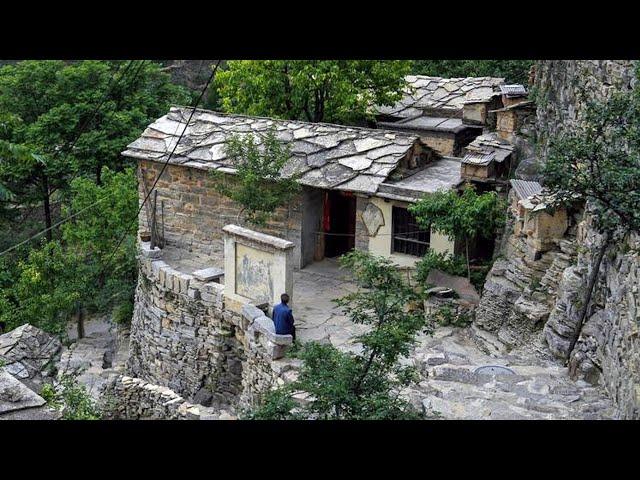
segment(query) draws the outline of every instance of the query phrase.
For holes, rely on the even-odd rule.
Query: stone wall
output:
[[[164,200],[164,230],[167,243],[192,254],[208,258],[217,266],[222,267],[223,249],[222,227],[227,224],[238,223],[239,205],[215,191],[213,181],[206,171],[182,166],[168,165],[157,184],[157,218],[160,223],[161,201]],[[302,215],[306,189],[287,205],[278,208],[273,217],[260,232],[281,237],[293,242],[296,246],[294,253],[294,265],[300,266]],[[150,189],[161,170],[163,164],[141,160],[138,164],[139,192],[140,202],[146,195],[142,179],[146,185],[146,189]],[[140,231],[151,231],[147,225],[146,208],[140,213],[139,224]],[[233,181],[233,177],[229,176],[229,181]]]
[[[107,382],[102,392],[100,406],[104,420],[136,420],[140,419],[155,420],[203,420],[232,419],[227,413],[222,415],[210,408],[191,403],[167,387],[152,384],[141,379],[122,375],[116,375]]]
[[[635,82],[633,72],[634,62],[629,60],[547,60],[535,62],[535,77],[533,89],[537,105],[536,118],[536,132],[542,158],[546,157],[549,137],[561,131],[570,129],[578,123],[588,100],[601,100],[608,97],[615,91],[629,90]]]
[[[640,342],[638,334],[640,328],[638,281],[640,269],[639,242],[637,236],[630,236],[609,249],[603,260],[586,321],[573,352],[568,352],[571,339],[575,334],[588,280],[600,241],[588,214],[568,219],[572,226],[556,246],[535,259],[526,254],[529,249],[522,235],[511,235],[487,278],[474,326],[477,337],[485,345],[518,345],[540,334],[552,353],[567,361],[571,375],[603,386],[618,407],[622,418],[640,418]],[[624,60],[594,61],[537,61],[534,89],[537,104],[535,133],[540,161],[544,162],[550,137],[578,125],[587,100],[605,100],[615,91],[626,91],[634,85],[633,62]]]
[[[285,359],[277,360],[281,341],[267,327],[274,324],[260,310],[250,304],[228,299],[224,294],[224,286],[214,281],[203,282],[190,275],[176,270],[161,259],[148,258],[143,251],[139,259],[139,277],[130,336],[130,356],[127,363],[127,373],[151,383],[167,387],[189,400],[204,396],[213,397],[213,403],[231,408],[245,408],[255,403],[266,390],[291,366],[293,361]]]

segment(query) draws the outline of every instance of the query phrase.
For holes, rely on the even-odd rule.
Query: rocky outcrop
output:
[[[536,101],[536,136],[539,156],[542,160],[547,157],[548,142],[551,136],[563,131],[569,130],[577,124],[589,100],[603,100],[617,91],[629,90],[635,84],[634,61],[628,60],[547,60],[537,62],[535,66],[535,79],[533,89]]]
[[[9,420],[28,419],[32,420],[41,419],[56,419],[58,416],[56,412],[46,406],[45,400],[9,373],[4,368],[0,368],[0,420]]]
[[[570,229],[552,250],[531,258],[520,238],[510,235],[487,279],[474,326],[480,343],[489,344],[497,339],[508,345],[518,344],[542,334],[550,353],[567,362],[572,377],[603,386],[617,406],[621,418],[640,418],[640,345],[638,333],[640,327],[638,282],[640,267],[640,244],[636,235],[630,235],[609,247],[602,262],[584,324],[580,330],[579,323],[589,277],[593,269],[602,238],[594,228],[588,213],[582,218],[569,219],[571,224],[578,224],[576,229]],[[537,104],[536,131],[539,159],[531,161],[518,173],[534,179],[547,154],[548,142],[551,137],[578,124],[588,100],[604,100],[614,93],[632,88],[635,82],[634,62],[623,60],[606,61],[541,61],[537,63],[534,90]],[[579,338],[571,352],[572,341],[579,332]]]
[[[53,366],[55,358],[60,351],[62,346],[59,339],[30,324],[26,324],[0,336],[0,359],[8,372],[20,380],[26,382],[37,382],[44,372],[46,377],[48,366]]]

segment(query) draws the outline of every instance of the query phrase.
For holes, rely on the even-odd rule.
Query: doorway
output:
[[[356,201],[356,197],[350,192],[332,191],[325,191],[323,202],[323,211],[322,226],[325,233],[324,238],[324,256],[329,258],[340,256],[352,250],[355,246]]]

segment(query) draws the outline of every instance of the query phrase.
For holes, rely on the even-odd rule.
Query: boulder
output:
[[[61,349],[61,343],[59,339],[30,324],[26,324],[0,336],[0,359],[4,364],[7,371],[21,380],[32,379],[48,366]]]

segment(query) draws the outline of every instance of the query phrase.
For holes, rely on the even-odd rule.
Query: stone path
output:
[[[366,327],[360,325],[356,325],[344,316],[332,300],[356,290],[349,273],[339,269],[336,260],[327,258],[320,262],[314,263],[294,273],[294,294],[293,311],[295,320],[297,337],[301,342],[312,341],[329,342],[337,348],[348,350],[355,350],[359,347],[352,338],[364,332]]]
[[[116,325],[110,321],[108,317],[97,317],[85,321],[85,337],[78,341],[75,323],[71,324],[68,331],[69,339],[74,342],[64,348],[58,366],[59,372],[67,372],[80,371],[77,380],[86,387],[87,391],[94,399],[98,398],[100,388],[110,375],[115,373],[124,374],[124,367],[128,354],[128,339],[117,343]]]
[[[414,365],[421,373],[422,379],[418,386],[407,392],[414,406],[433,418],[456,419],[598,419],[615,418],[615,412],[611,403],[602,391],[583,381],[574,382],[568,376],[567,369],[551,356],[546,346],[541,344],[539,339],[518,350],[507,353],[497,348],[491,351],[481,350],[472,337],[471,330],[439,326],[432,336],[420,335],[413,355],[406,362]],[[296,321],[298,338],[303,342],[312,340],[329,342],[339,349],[355,351],[359,348],[353,337],[364,332],[364,327],[350,322],[339,310],[331,300],[356,289],[347,271],[340,270],[333,259],[326,259],[294,273],[294,314]],[[514,371],[513,375],[495,375],[474,373],[477,368],[492,365],[504,366]]]
[[[568,377],[567,368],[548,357],[542,345],[531,346],[525,351],[495,356],[486,354],[476,347],[468,329],[439,327],[432,336],[421,335],[414,354],[410,360],[421,372],[422,380],[417,387],[409,392],[412,403],[433,418],[456,419],[604,419],[615,418],[615,411],[610,401],[601,390],[583,381],[574,382]],[[501,375],[476,373],[476,368],[490,365],[506,367],[515,373]]]

